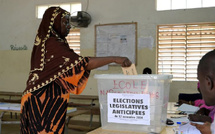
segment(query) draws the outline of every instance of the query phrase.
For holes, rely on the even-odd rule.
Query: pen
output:
[[[188,123],[186,122],[175,122],[180,125],[184,125]]]
[[[198,122],[190,121],[190,123],[193,123],[203,125],[205,123],[203,122]]]

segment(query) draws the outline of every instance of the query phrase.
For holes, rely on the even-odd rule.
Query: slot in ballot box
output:
[[[169,98],[169,94],[170,84],[172,79],[172,75],[154,75],[150,74],[134,75],[112,74],[98,74],[93,77],[97,79],[98,89],[100,108],[102,128],[103,129],[122,131],[152,132],[160,133],[165,126],[166,126],[167,106]]]

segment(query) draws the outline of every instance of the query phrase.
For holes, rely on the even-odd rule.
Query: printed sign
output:
[[[107,94],[108,108],[108,122],[116,123],[137,124],[146,125],[150,125],[150,95],[148,94],[135,94],[109,93]]]

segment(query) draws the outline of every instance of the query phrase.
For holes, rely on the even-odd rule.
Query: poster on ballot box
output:
[[[108,93],[107,95],[107,99],[108,107],[107,105],[108,113],[108,122],[113,123],[133,124],[146,125],[150,125],[150,95],[148,94],[134,94],[116,93]]]

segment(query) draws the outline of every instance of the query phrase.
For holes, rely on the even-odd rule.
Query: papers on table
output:
[[[21,108],[21,104],[9,103],[0,103],[0,110],[10,110],[19,111]]]
[[[180,111],[185,113],[188,115],[182,115],[176,113],[178,112],[173,113],[173,114],[170,118],[174,123],[175,124],[171,126],[179,126],[175,128],[173,128],[173,129],[175,133],[176,134],[201,134],[199,130],[194,126],[191,125],[189,120],[188,117],[189,114],[192,114],[198,111],[199,109],[199,107],[194,106],[186,104],[183,104],[177,108],[176,111]]]
[[[170,126],[176,126],[180,124],[188,123],[189,121],[188,117],[186,116],[178,116],[177,118],[177,116],[173,118],[168,118],[171,119],[174,123],[174,124]]]
[[[188,123],[190,122],[188,118],[189,113],[190,114],[192,114],[199,110],[199,107],[197,107],[190,105],[186,104],[182,104],[181,106],[176,109],[175,110],[174,114],[173,112],[171,113],[175,115],[170,116],[170,118],[174,123],[173,127],[174,126],[176,126],[180,124]],[[186,114],[188,115],[181,114],[178,113],[183,112]]]
[[[188,114],[192,114],[198,111],[199,109],[199,107],[194,106],[186,104],[182,104],[180,107],[179,106],[177,110],[180,111],[184,112]]]
[[[186,123],[188,124],[181,125],[177,128],[174,128],[175,134],[201,134],[201,133],[194,125],[193,127],[190,123]]]

